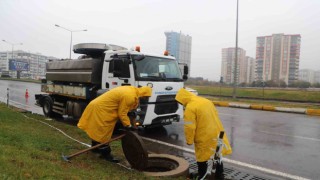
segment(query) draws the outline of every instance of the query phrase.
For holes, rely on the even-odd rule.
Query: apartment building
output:
[[[190,72],[191,66],[191,56],[192,42],[192,38],[191,36],[176,32],[171,31],[169,32],[165,32],[166,40],[166,50],[170,53],[168,54],[174,56],[179,63],[183,63],[188,65]]]
[[[235,60],[235,56],[236,48],[232,47],[228,48],[223,48],[222,51],[221,73],[221,77],[223,77],[225,83],[229,84],[233,84],[234,82],[234,78]],[[237,61],[237,71],[236,82],[237,84],[245,82],[247,82],[247,66],[248,66],[246,62],[246,52],[243,48],[238,48],[237,55],[238,56]]]
[[[45,78],[46,68],[46,67],[45,63],[50,59],[54,60],[58,58],[53,57],[45,56],[38,53],[33,53],[27,52],[20,50],[16,50],[18,51],[8,51],[0,52],[0,70],[1,74],[5,74],[10,75],[10,76],[15,78],[18,76],[24,78],[38,79]]]
[[[270,36],[261,36],[257,37],[256,46],[256,81],[267,81],[272,80],[276,82],[283,81],[287,84],[293,83],[294,81],[298,80],[299,65],[300,57],[300,52],[301,38],[300,34],[288,35],[282,34],[273,34]]]

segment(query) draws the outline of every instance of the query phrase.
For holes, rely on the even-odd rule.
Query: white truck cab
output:
[[[102,77],[102,84],[110,89],[124,85],[130,85],[138,87],[144,86],[148,86],[152,88],[152,96],[145,100],[141,99],[137,112],[138,115],[136,120],[138,124],[142,126],[159,125],[171,124],[173,122],[178,121],[182,118],[183,110],[182,106],[175,101],[175,96],[178,90],[184,86],[184,80],[179,68],[178,64],[174,57],[142,53],[138,51],[123,50],[121,51],[105,51],[105,62],[103,68],[103,74],[107,75]]]

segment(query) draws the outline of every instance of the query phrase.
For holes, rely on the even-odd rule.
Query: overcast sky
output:
[[[70,32],[54,26],[56,24],[72,30],[88,29],[88,32],[73,32],[73,44],[87,42],[107,43],[120,45],[129,48],[140,45],[142,52],[161,53],[165,50],[165,31],[177,31],[192,36],[192,43],[191,76],[208,78],[210,80],[219,80],[221,61],[221,48],[235,47],[236,17],[236,0],[122,0],[92,0],[88,1],[78,0],[0,0],[0,38],[13,43],[23,43],[23,46],[17,45],[13,48],[35,53],[40,53],[47,56],[54,56],[58,58],[64,58],[69,57]],[[274,33],[301,34],[301,46],[300,69],[306,69],[320,70],[320,0],[239,0],[239,46],[246,51],[247,56],[255,57],[256,37],[270,35]],[[0,51],[11,50],[12,46],[0,41]],[[78,56],[73,54],[74,59]]]

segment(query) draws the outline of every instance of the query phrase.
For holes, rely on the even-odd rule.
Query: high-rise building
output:
[[[191,66],[191,54],[192,38],[191,36],[182,34],[180,31],[180,33],[171,31],[172,32],[165,32],[166,40],[166,49],[169,53],[169,55],[171,55],[177,59],[178,63],[183,63],[188,65],[190,72]]]
[[[314,71],[312,70],[306,69],[303,69],[299,70],[299,80],[304,81],[312,83],[310,84],[314,83]]]
[[[284,81],[287,84],[293,83],[294,81],[298,80],[298,76],[300,55],[300,50],[301,38],[300,34],[290,35],[286,35],[282,33],[280,34],[274,34],[270,36],[261,36],[257,37],[256,48],[256,60],[257,64],[256,69],[256,81],[267,81],[272,80],[276,82]]]
[[[314,83],[320,83],[320,70],[316,71],[314,73]]]
[[[231,47],[233,48],[223,48],[222,50],[222,54],[221,73],[221,77],[223,77],[224,83],[231,84],[234,82],[234,76],[235,56],[235,48]],[[236,82],[237,84],[241,83],[246,82],[247,72],[246,67],[247,69],[247,64],[245,63],[246,51],[241,48],[238,48],[237,57],[238,55],[237,64],[237,78]]]
[[[15,77],[20,76],[16,73],[19,72],[21,77],[25,78],[38,79],[45,78],[46,69],[46,65],[45,64],[49,59],[53,60],[58,58],[45,56],[38,53],[32,53],[19,50],[18,51],[8,52],[10,51],[0,52],[0,71],[2,75],[4,74],[8,75],[12,77]]]
[[[320,72],[319,70],[317,71],[312,70],[308,69],[302,69],[300,70],[299,71],[299,80],[304,81],[306,81],[312,84],[319,83],[320,83]]]
[[[246,59],[245,61],[247,65],[247,70],[246,68],[247,73],[246,82],[247,84],[251,84],[254,80],[255,82],[255,74],[256,60],[254,58],[247,56],[246,55]]]

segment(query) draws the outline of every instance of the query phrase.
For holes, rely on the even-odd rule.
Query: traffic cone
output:
[[[28,98],[29,97],[28,90],[29,89],[26,89],[25,96],[25,98]]]

